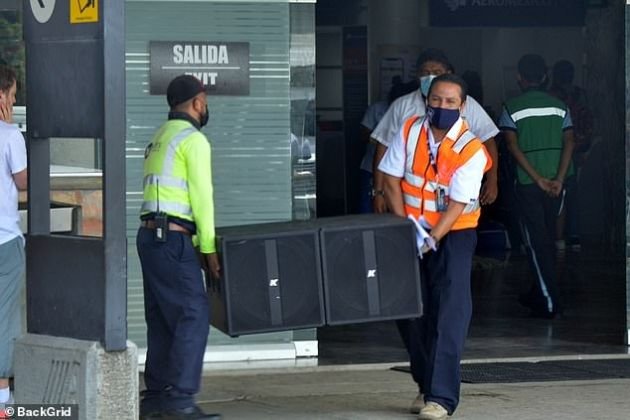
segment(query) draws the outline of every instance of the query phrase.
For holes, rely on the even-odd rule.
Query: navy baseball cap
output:
[[[172,108],[191,99],[200,93],[205,92],[205,89],[200,80],[193,76],[189,75],[181,75],[174,78],[169,84],[167,88],[167,99],[168,105]]]

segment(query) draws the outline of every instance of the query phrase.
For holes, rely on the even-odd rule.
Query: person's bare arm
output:
[[[385,194],[385,199],[390,210],[394,214],[402,217],[406,217],[404,206],[402,190],[400,185],[401,179],[381,172]]]
[[[18,190],[23,191],[27,190],[28,184],[28,180],[27,169],[25,169],[21,171],[14,174],[13,173],[13,178]]]
[[[387,194],[385,187],[385,174],[378,169],[378,165],[387,151],[387,147],[377,141],[373,164],[373,188],[377,193],[373,198],[373,208],[375,213],[386,213],[388,210],[387,201],[383,195],[377,192],[383,191]],[[371,141],[376,141],[375,139],[371,139]]]
[[[553,196],[559,196],[562,191],[567,172],[570,164],[575,144],[574,139],[574,133],[572,129],[564,130],[563,137],[563,148],[557,172],[556,176],[553,181]]]
[[[221,271],[219,259],[217,253],[211,253],[209,254],[202,254],[205,258],[207,268],[213,278],[217,280],[221,278],[220,271]]]
[[[480,193],[480,204],[485,205],[490,205],[496,200],[498,193],[498,150],[494,136],[486,140],[484,144],[492,160],[492,165],[486,174],[486,177]]]
[[[450,200],[447,208],[445,212],[441,214],[440,218],[438,222],[431,230],[431,235],[437,241],[441,240],[451,229],[453,225],[461,214],[462,214],[467,204],[462,203],[452,200]]]
[[[548,193],[552,193],[552,189],[553,185],[551,180],[543,177],[539,174],[537,172],[529,162],[524,154],[518,145],[518,141],[516,133],[508,130],[504,134],[507,147],[511,154],[515,159],[518,164],[534,181],[541,189]]]

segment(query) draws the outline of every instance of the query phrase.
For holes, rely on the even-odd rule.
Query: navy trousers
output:
[[[450,415],[454,412],[459,402],[461,376],[460,362],[472,314],[471,279],[472,260],[477,238],[474,228],[449,232],[441,241],[437,251],[426,253],[420,263],[421,271],[424,312],[423,318],[397,321],[397,324],[406,347],[409,352],[412,376],[427,401],[434,401],[446,408]]]
[[[144,377],[146,388],[141,403],[141,412],[178,408],[185,408],[194,405],[194,395],[199,392],[203,361],[209,330],[209,308],[199,261],[189,236],[179,232],[168,232],[166,243],[154,241],[154,229],[140,228],[137,235],[137,248],[142,268],[143,277],[145,312],[147,327],[147,356]]]

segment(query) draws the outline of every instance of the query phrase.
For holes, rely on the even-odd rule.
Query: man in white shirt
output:
[[[372,139],[377,142],[377,146],[374,161],[374,211],[381,214],[387,210],[385,202],[383,184],[383,175],[377,168],[383,156],[399,131],[404,121],[415,115],[424,116],[426,112],[426,96],[430,85],[433,79],[442,74],[453,73],[454,69],[443,52],[435,49],[427,49],[420,54],[417,61],[418,75],[420,82],[420,89],[399,98],[393,102],[371,135]],[[483,185],[480,197],[480,204],[485,205],[491,204],[495,201],[498,191],[497,179],[498,155],[496,144],[494,138],[499,132],[499,130],[480,104],[474,98],[467,96],[462,115],[468,124],[472,133],[483,141],[493,161],[493,166],[486,174],[486,180]]]
[[[12,124],[12,117],[16,91],[16,73],[7,67],[0,67],[0,410],[6,403],[13,403],[9,388],[9,378],[13,373],[13,352],[15,340],[21,334],[21,310],[20,299],[23,287],[23,280],[25,269],[24,239],[19,226],[18,201],[18,190],[25,190],[27,186],[27,158],[24,138],[18,128]]]
[[[388,101],[379,101],[370,105],[367,109],[360,124],[360,139],[364,142],[366,149],[360,164],[360,186],[359,213],[372,213],[372,192],[373,180],[372,178],[374,155],[376,148],[376,144],[371,138],[371,133],[385,113],[389,105]]]
[[[419,393],[411,408],[411,412],[420,412],[419,419],[442,420],[453,414],[459,403],[461,374],[460,363],[472,311],[470,278],[476,241],[476,228],[480,213],[478,199],[483,175],[492,164],[489,154],[461,116],[466,100],[466,84],[461,78],[452,74],[444,74],[434,79],[427,96],[427,113],[425,117],[412,117],[406,120],[378,167],[384,174],[385,197],[391,213],[418,221],[418,230],[424,242],[419,245],[422,258],[421,262],[423,310],[422,318],[406,320],[398,324],[410,357],[412,377],[419,387]]]
[[[373,213],[373,207],[372,201],[373,195],[373,171],[374,157],[377,142],[373,140],[371,136],[372,132],[378,124],[392,102],[402,96],[416,89],[412,83],[401,83],[399,76],[397,81],[393,81],[393,85],[389,93],[386,101],[380,101],[373,104],[368,107],[360,124],[360,138],[366,145],[366,149],[360,165],[361,175],[359,213]]]

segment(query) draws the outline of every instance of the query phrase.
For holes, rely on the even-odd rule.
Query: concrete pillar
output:
[[[581,175],[581,180],[588,181],[590,185],[581,184],[579,189],[588,191],[587,198],[580,202],[581,219],[589,222],[580,227],[586,239],[591,235],[598,245],[603,242],[606,250],[619,256],[624,248],[625,206],[626,199],[625,174],[626,168],[624,144],[623,140],[625,133],[625,63],[624,3],[608,2],[608,7],[588,9],[586,17],[586,89],[595,124],[593,137],[595,142]]]
[[[31,334],[27,334],[17,341],[14,354],[15,378],[15,404],[77,404],[79,408],[78,420],[135,420],[138,416],[139,407],[138,396],[139,384],[137,348],[134,343],[128,341],[126,350],[117,352],[106,352],[99,342]]]
[[[626,129],[625,150],[625,168],[626,202],[626,218],[625,222],[626,228],[626,324],[626,344],[630,347],[630,0],[628,0],[625,10],[625,57],[626,61],[625,74],[626,87],[625,92]]]

